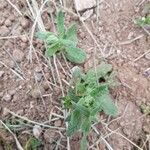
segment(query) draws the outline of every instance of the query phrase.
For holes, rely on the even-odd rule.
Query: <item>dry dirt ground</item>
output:
[[[7,129],[5,125],[13,132],[24,149],[33,149],[28,147],[31,138],[39,140],[34,143],[40,142],[39,146],[35,149],[47,150],[58,149],[69,149],[65,132],[64,112],[62,108],[61,98],[66,91],[70,77],[70,69],[75,65],[69,64],[61,54],[51,59],[47,60],[44,55],[44,44],[36,38],[31,39],[32,32],[34,33],[34,24],[35,19],[29,8],[26,0],[12,0],[11,4],[6,0],[0,0],[0,118],[5,128],[0,127],[0,150],[17,149],[16,142],[12,134]],[[134,24],[134,20],[139,17],[145,15],[141,13],[148,0],[102,0],[98,6],[93,9],[93,13],[89,18],[85,20],[85,24],[81,23],[77,17],[65,9],[66,15],[66,25],[75,22],[78,26],[79,47],[83,48],[88,54],[86,62],[80,66],[85,71],[98,64],[104,59],[113,65],[114,69],[117,73],[117,77],[120,82],[120,86],[112,90],[112,95],[119,110],[117,118],[110,118],[106,116],[101,116],[101,121],[96,125],[97,133],[91,131],[89,138],[89,149],[106,150],[104,149],[123,150],[146,150],[150,149],[150,118],[148,110],[150,106],[150,55],[149,51],[150,43],[150,37],[143,29]],[[48,4],[44,7],[42,17],[46,30],[55,31],[54,25],[55,23],[56,7],[59,8],[59,2]],[[79,150],[79,145],[80,135],[76,135],[70,139],[71,150]],[[72,3],[67,4],[68,9],[75,12]],[[86,28],[88,28],[92,35],[87,31]],[[41,6],[41,0],[38,5]],[[35,30],[38,31],[38,25]]]

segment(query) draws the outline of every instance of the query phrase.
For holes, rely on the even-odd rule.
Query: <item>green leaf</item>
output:
[[[74,134],[80,127],[81,119],[81,115],[80,111],[76,109],[77,110],[75,110],[71,113],[71,117],[68,127],[67,131],[67,135],[70,136]]]
[[[64,15],[62,11],[59,11],[57,15],[57,31],[59,36],[62,37],[63,37],[65,32],[64,21]]]
[[[80,150],[87,150],[88,149],[87,140],[87,135],[83,135],[80,145]]]
[[[78,42],[77,37],[77,28],[75,24],[74,24],[70,26],[66,32],[65,37],[65,39],[73,41],[74,45],[75,48]]]
[[[50,32],[45,31],[47,32],[40,31],[36,33],[36,37],[37,37],[42,40],[45,40],[50,36],[55,34]]]
[[[86,77],[86,83],[97,83],[97,80],[99,83],[99,79],[102,78],[105,80],[105,77],[109,75],[110,72],[111,74],[112,70],[112,66],[111,65],[104,62],[102,62],[98,67],[97,65],[96,69],[93,69],[93,68],[88,71]]]
[[[83,119],[81,126],[81,128],[82,132],[88,134],[90,130],[91,126],[91,122],[89,118],[84,118],[86,119]]]
[[[82,49],[73,47],[68,47],[64,50],[66,50],[66,53],[65,54],[68,60],[75,63],[79,63],[79,64],[84,62],[86,58],[86,54]]]
[[[54,56],[52,55],[55,54],[59,49],[59,44],[57,43],[55,43],[47,47],[46,54],[47,58],[48,57]]]
[[[81,112],[82,115],[88,117],[89,117],[90,113],[88,109],[89,108],[87,108],[79,103],[81,101],[82,103],[82,99],[80,99],[80,100],[77,104],[73,102],[72,103],[73,108],[76,109],[80,112]]]
[[[46,40],[47,45],[48,44],[52,44],[58,42],[58,40],[57,36],[53,35],[49,35]]]
[[[100,100],[102,110],[108,115],[115,116],[117,115],[117,108],[113,102],[109,94],[110,93],[105,93],[107,94],[102,94],[99,99],[99,102]]]
[[[69,40],[65,39],[59,39],[59,42],[63,45],[65,46],[63,47],[74,47],[75,46],[74,41]]]

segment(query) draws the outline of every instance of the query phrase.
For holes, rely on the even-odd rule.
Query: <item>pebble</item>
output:
[[[43,74],[39,72],[37,73],[35,73],[35,80],[39,82],[42,80],[43,76]]]
[[[47,129],[44,133],[44,138],[46,142],[51,143],[55,142],[56,141],[60,138],[60,134],[58,132],[51,129]]]
[[[41,126],[37,125],[36,124],[33,128],[33,135],[38,139],[42,132],[42,130]]]
[[[56,127],[60,127],[62,123],[61,120],[56,120],[54,123],[54,124]]]
[[[29,23],[28,19],[24,18],[23,18],[20,23],[23,28],[28,28],[29,27]]]
[[[36,87],[31,91],[31,95],[32,97],[38,99],[36,98],[41,98],[41,94],[40,96],[41,93],[43,95],[45,91],[43,87],[40,87],[40,89],[37,87]]]
[[[6,101],[7,102],[11,101],[12,97],[11,95],[6,93],[6,95],[5,93],[2,99]]]
[[[49,88],[48,82],[44,82],[43,84],[43,88],[44,88],[46,92]]]
[[[145,58],[148,60],[150,60],[150,53],[149,53],[145,55]]]
[[[36,66],[38,67],[35,67],[35,72],[39,73],[40,71],[41,73],[42,69],[40,66]]]
[[[16,49],[13,51],[13,56],[17,63],[18,62],[19,63],[23,61],[24,57],[24,53],[20,50]]]
[[[12,97],[16,92],[16,90],[14,88],[13,90],[9,90],[8,92]]]
[[[0,71],[0,78],[3,77],[4,73],[4,71]]]
[[[27,37],[26,36],[22,36],[24,37],[21,37],[22,42],[27,43],[28,41]]]
[[[7,27],[11,26],[12,23],[8,18],[5,22],[5,24]]]
[[[9,29],[5,26],[1,26],[0,31],[0,36],[7,36],[8,32],[9,34]]]
[[[15,16],[14,15],[10,15],[9,18],[10,21],[14,21],[15,20]]]

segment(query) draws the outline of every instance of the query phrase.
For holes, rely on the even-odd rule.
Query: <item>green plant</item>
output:
[[[150,16],[145,16],[147,17],[142,17],[138,19],[135,20],[135,24],[136,24],[142,27],[145,25],[150,25]]]
[[[65,108],[70,109],[70,113],[66,119],[68,123],[67,136],[72,136],[75,132],[80,131],[83,133],[83,137],[81,141],[81,149],[87,149],[87,137],[90,131],[92,124],[98,120],[98,116],[99,112],[103,111],[106,115],[116,116],[117,112],[117,108],[113,102],[111,97],[109,93],[109,88],[116,85],[116,83],[114,80],[115,74],[112,70],[112,66],[111,65],[104,62],[95,69],[90,70],[85,74],[81,72],[80,68],[76,67],[72,73],[73,77],[71,81],[71,87],[68,92],[67,96],[63,98],[64,106]]]
[[[57,27],[57,32],[56,34],[51,32],[37,32],[36,36],[42,40],[44,40],[46,44],[46,54],[49,58],[50,57],[54,54],[58,52],[63,52],[68,60],[75,63],[82,63],[85,61],[86,57],[86,53],[81,49],[76,47],[78,42],[77,37],[77,29],[75,24],[71,25],[68,29],[65,29],[64,20],[64,15],[62,11],[59,11],[57,15],[57,21],[56,19]]]

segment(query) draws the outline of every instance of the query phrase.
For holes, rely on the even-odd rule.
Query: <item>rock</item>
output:
[[[96,0],[74,0],[74,1],[76,8],[77,11],[82,11],[96,6]]]
[[[60,127],[62,123],[61,120],[56,120],[54,123],[54,124],[56,127]]]
[[[13,52],[13,56],[17,63],[18,62],[19,63],[23,61],[24,55],[24,54],[21,50],[15,49]]]
[[[33,135],[38,139],[42,132],[42,130],[41,126],[37,125],[36,124],[33,128]]]
[[[0,36],[7,36],[8,32],[9,34],[9,29],[5,26],[1,26],[0,31]]]
[[[28,42],[28,38],[26,36],[22,36],[24,37],[21,37],[22,42],[27,43]]]
[[[7,27],[11,26],[12,23],[8,18],[5,22],[5,24]]]
[[[40,87],[40,89],[37,87],[33,87],[35,88],[31,91],[31,95],[32,97],[38,99],[36,98],[41,98],[41,93],[43,95],[45,91],[43,87]]]
[[[148,60],[150,60],[150,53],[149,53],[145,55],[145,58]]]
[[[51,129],[47,129],[44,133],[44,138],[47,143],[51,143],[55,142],[60,138],[60,134],[56,131]]]
[[[82,16],[83,20],[85,20],[92,16],[93,12],[93,9],[89,10],[88,9],[85,13],[84,12]]]
[[[4,73],[4,71],[0,71],[0,78],[3,77]]]
[[[48,82],[44,82],[43,84],[43,88],[44,88],[46,92],[49,88]]]
[[[29,27],[29,23],[28,19],[24,18],[20,20],[22,21],[20,23],[23,28],[28,28]]]
[[[35,80],[39,82],[40,82],[43,77],[43,74],[41,73],[35,73]]]
[[[36,72],[38,73],[42,71],[42,68],[39,66],[38,65],[35,69],[35,73]]]
[[[16,90],[14,88],[13,90],[9,90],[8,92],[12,97],[16,92]]]
[[[11,95],[6,93],[6,95],[5,93],[2,99],[6,101],[7,102],[11,101],[12,97]]]

